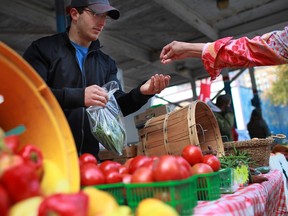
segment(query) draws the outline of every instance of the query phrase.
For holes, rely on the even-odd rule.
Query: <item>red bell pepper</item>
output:
[[[1,184],[0,186],[0,210],[1,216],[7,216],[8,214],[9,209],[11,205],[10,199],[7,192]]]
[[[9,149],[14,153],[16,153],[17,150],[20,144],[20,139],[18,135],[11,135],[4,137],[4,142],[5,144],[8,148]]]
[[[13,167],[23,163],[23,158],[18,155],[11,154],[7,152],[1,152],[0,157],[0,179],[2,175],[2,174],[7,170]]]
[[[43,169],[43,155],[41,150],[37,147],[29,144],[30,145],[26,145],[19,150],[18,155],[20,155],[26,163],[27,163],[33,167],[34,167],[39,177],[43,176],[42,175]]]
[[[15,203],[24,199],[35,196],[39,196],[40,194],[40,182],[38,177],[35,171],[35,168],[31,167],[29,164],[25,163],[21,163],[6,170],[1,177],[0,182],[6,190],[8,194],[11,199],[12,203]]]
[[[47,216],[51,214],[51,215],[64,216],[87,216],[88,212],[88,203],[89,199],[87,195],[80,191],[80,192],[69,194],[59,194],[61,193],[51,195],[45,198],[40,205],[39,208],[38,216]]]

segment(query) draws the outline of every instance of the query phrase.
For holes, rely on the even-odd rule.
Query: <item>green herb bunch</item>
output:
[[[253,162],[247,151],[245,151],[237,150],[234,146],[233,148],[233,153],[227,154],[228,155],[223,155],[220,157],[219,157],[221,164],[221,168],[236,168],[241,165],[243,164],[245,165],[249,165],[253,163]]]

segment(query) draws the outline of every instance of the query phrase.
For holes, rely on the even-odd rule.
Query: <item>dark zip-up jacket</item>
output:
[[[110,81],[114,80],[118,82],[120,89],[114,95],[123,114],[125,116],[134,112],[141,108],[149,99],[153,95],[147,96],[140,94],[140,85],[128,93],[123,92],[117,76],[117,69],[115,61],[101,51],[100,42],[97,40],[92,42],[89,48],[88,53],[83,66],[83,71],[81,71],[76,57],[76,50],[70,41],[67,33],[61,33],[50,36],[44,37],[33,42],[25,52],[23,56],[33,67],[48,85],[58,101],[64,112],[71,128],[79,155],[88,152],[93,154],[98,157],[99,144],[90,131],[90,127],[84,104],[84,92],[86,87],[94,84],[101,86]]]

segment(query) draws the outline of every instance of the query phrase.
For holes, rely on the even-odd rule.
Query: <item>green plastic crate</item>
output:
[[[220,177],[219,172],[213,172],[211,173],[194,175],[196,179],[197,187],[197,194],[198,200],[214,200],[219,199],[221,195],[220,190]]]
[[[238,185],[234,183],[234,169],[232,168],[227,168],[219,170],[220,180],[220,192],[223,194],[229,193],[233,193],[238,189]]]
[[[197,205],[196,182],[196,179],[193,177],[191,177],[186,179],[175,181],[158,182],[148,183],[133,183],[125,185],[126,189],[126,193],[127,203],[130,208],[135,211],[138,205],[143,199],[148,198],[157,198],[161,200],[167,204],[171,206],[182,216],[188,215],[192,215],[194,207]]]
[[[115,183],[111,184],[107,184],[95,185],[94,187],[101,190],[105,191],[111,194],[116,200],[119,205],[125,205],[126,203],[126,193],[125,184],[123,183]]]

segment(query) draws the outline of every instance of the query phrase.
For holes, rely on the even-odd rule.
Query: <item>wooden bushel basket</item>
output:
[[[140,135],[144,154],[148,156],[158,156],[166,154],[175,155],[181,155],[183,149],[186,145],[193,144],[201,147],[202,151],[208,151],[210,146],[213,150],[217,152],[217,156],[221,156],[224,152],[223,144],[218,124],[212,111],[208,105],[201,101],[195,101],[185,107],[167,114],[152,118],[146,122],[145,127],[140,131]]]

